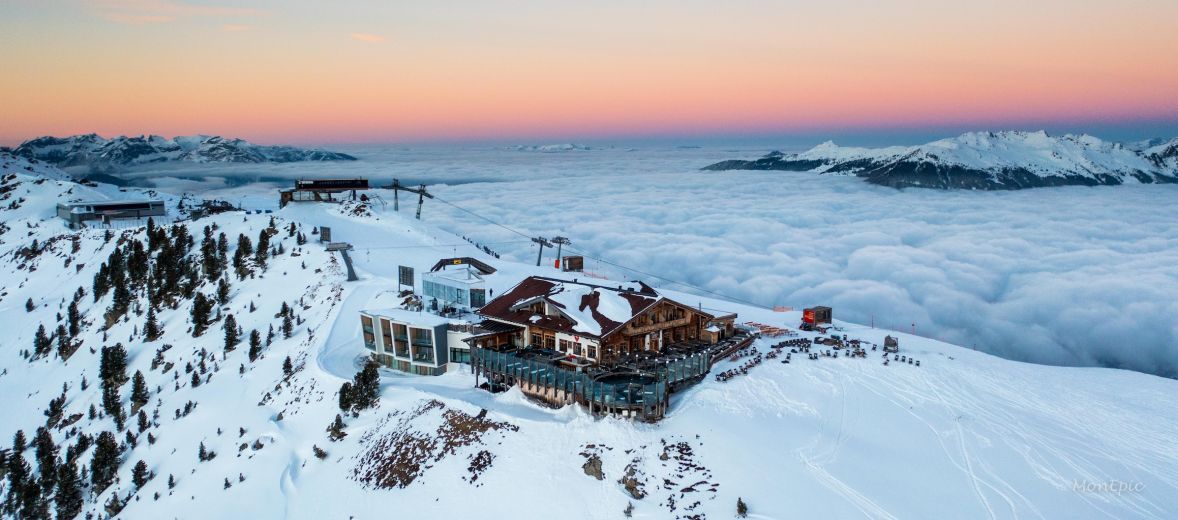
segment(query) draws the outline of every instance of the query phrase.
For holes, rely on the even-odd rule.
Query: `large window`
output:
[[[411,328],[410,327],[411,342],[415,345],[432,345],[430,330],[426,329]]]
[[[365,347],[371,350],[375,350],[375,339],[372,318],[366,316],[362,316],[363,340],[364,338]]]
[[[435,298],[439,301],[464,305],[468,303],[467,290],[445,285],[433,281],[423,280],[423,292],[425,296]]]
[[[450,362],[470,364],[470,351],[466,349],[450,348],[449,351],[449,358]]]
[[[392,345],[391,328],[390,322],[384,319],[380,319],[379,321],[383,343],[385,347]]]
[[[480,308],[486,304],[486,296],[485,289],[475,288],[470,289],[470,306],[476,308]]]
[[[560,340],[559,341],[559,351],[564,352],[568,352],[570,347],[570,341],[562,339]]]
[[[597,347],[592,345],[591,345],[587,347],[587,357],[594,359],[598,358],[597,357]]]
[[[414,345],[412,349],[412,360],[416,362],[432,364],[435,362],[434,349],[432,346],[418,345]]]

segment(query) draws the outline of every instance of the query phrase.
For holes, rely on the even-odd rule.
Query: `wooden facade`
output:
[[[656,356],[663,353],[671,345],[689,342],[715,343],[732,334],[732,315],[722,317],[717,328],[717,316],[658,295],[654,290],[644,286],[633,289],[601,286],[572,281],[532,277],[478,311],[486,318],[508,328],[477,337],[471,345],[494,349],[534,347],[556,351],[569,356],[608,366],[637,356]],[[551,296],[554,287],[567,287],[574,285],[585,291],[584,296],[570,300]],[[599,309],[604,298],[612,298],[612,309],[625,308],[630,310],[629,315],[605,317]],[[584,332],[595,328],[601,329],[599,334]]]
[[[662,353],[666,345],[701,339],[704,328],[713,317],[708,314],[667,299],[663,299],[603,339],[601,363],[612,364],[620,357],[626,355],[636,355],[643,352]]]

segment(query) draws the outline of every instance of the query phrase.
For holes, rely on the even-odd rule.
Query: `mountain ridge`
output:
[[[1067,185],[1117,185],[1129,182],[1152,183],[1178,183],[1178,139],[1147,141],[1134,145],[1108,141],[1086,134],[1053,136],[1044,131],[1005,131],[1001,132],[973,132],[914,146],[895,146],[878,148],[844,147],[827,141],[803,152],[790,154],[774,151],[754,160],[727,160],[704,166],[703,171],[754,170],[794,171],[857,176],[870,183],[898,188],[915,187],[946,189],[1004,190]]]
[[[258,145],[242,139],[205,135],[179,136],[168,138],[158,135],[120,136],[108,139],[91,133],[66,137],[44,136],[28,140],[10,150],[13,155],[43,161],[62,168],[86,169],[92,172],[109,172],[141,165],[169,162],[208,163],[282,163],[308,161],[347,161],[356,160],[355,156],[316,148],[308,149],[282,145]]]

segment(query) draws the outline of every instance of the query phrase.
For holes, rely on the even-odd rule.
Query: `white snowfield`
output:
[[[51,240],[70,233],[52,214],[53,204],[82,190],[65,180],[43,181],[27,172],[17,174],[20,209],[0,209],[7,231],[0,236],[0,329],[6,332],[0,352],[0,440],[6,448],[18,428],[31,439],[48,402],[67,386],[66,416],[84,414],[75,427],[91,435],[116,429],[111,419],[85,417],[92,403],[100,409],[98,347],[122,341],[129,353],[128,375],[142,370],[152,394],[147,413],[160,415],[122,455],[118,481],[98,497],[88,493],[86,511],[100,517],[112,494],[133,495],[118,517],[140,519],[195,518],[620,518],[631,503],[633,518],[732,518],[738,497],[748,504],[751,518],[989,519],[1124,518],[1168,519],[1178,517],[1177,381],[1135,372],[1109,369],[1052,367],[1015,362],[924,338],[899,333],[901,354],[922,364],[882,363],[881,352],[869,350],[867,358],[769,359],[723,384],[711,378],[675,396],[668,418],[654,425],[591,416],[575,405],[553,410],[528,401],[516,390],[495,395],[476,388],[467,369],[432,378],[382,371],[380,406],[345,419],[347,438],[333,443],[325,430],[338,413],[337,390],[364,361],[358,311],[395,306],[397,265],[410,265],[422,273],[441,257],[474,256],[500,269],[486,283],[498,295],[527,274],[560,275],[556,270],[498,260],[429,224],[374,206],[371,216],[355,216],[350,205],[292,205],[275,214],[278,233],[271,242],[286,249],[256,278],[231,281],[231,300],[220,312],[234,315],[245,332],[279,327],[278,308],[286,301],[301,319],[288,340],[279,332],[255,363],[248,361],[245,342],[225,353],[220,322],[198,339],[188,334],[190,302],[158,313],[165,335],[152,343],[142,341],[142,315],[112,326],[105,341],[99,326],[111,295],[94,302],[89,290],[96,270],[113,248],[100,230],[79,231],[80,249],[72,254],[69,240]],[[23,358],[39,322],[52,329],[77,287],[85,288],[83,346],[66,362],[53,356],[30,362]],[[684,303],[735,310],[743,320],[794,328],[800,313],[779,313],[660,288],[660,293]],[[270,215],[228,213],[187,224],[199,247],[202,226],[216,224],[235,248],[238,232],[256,239]],[[360,282],[346,282],[338,259],[315,242],[314,226],[331,226],[333,241],[351,242]],[[373,456],[393,459],[403,487],[381,488],[362,482]],[[882,345],[888,331],[837,321],[841,334]],[[216,354],[201,385],[193,389],[184,365],[197,362],[201,348]],[[142,459],[156,476],[137,492],[131,481],[131,468]],[[51,244],[35,260],[19,261],[13,252],[35,240]],[[156,350],[165,344],[172,370],[151,369]],[[293,222],[311,241],[300,247],[284,230]],[[601,480],[581,468],[592,459],[601,460]],[[761,338],[754,345],[764,355],[780,338]],[[471,436],[455,431],[455,423],[483,425]],[[713,373],[740,366],[751,358],[720,362]],[[196,455],[201,442],[217,456],[202,463]],[[72,446],[74,438],[54,428],[57,443]],[[289,356],[295,373],[285,378],[281,365]],[[189,400],[196,405],[190,414],[175,418]],[[414,449],[399,458],[391,448],[407,446]],[[23,455],[37,473],[31,447]],[[78,462],[88,467],[93,447]],[[622,477],[644,498],[634,498]],[[130,384],[120,391],[126,407]],[[117,230],[132,238],[142,231]],[[29,297],[38,307],[26,313]]]

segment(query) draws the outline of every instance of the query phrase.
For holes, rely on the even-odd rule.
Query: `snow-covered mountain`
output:
[[[561,143],[559,144],[533,145],[517,145],[509,149],[517,151],[537,152],[546,153],[568,152],[583,151],[589,151],[593,149],[589,146],[575,143]]]
[[[722,361],[713,370],[738,373],[723,382],[712,377],[673,397],[668,417],[655,425],[593,416],[576,405],[553,410],[528,400],[517,388],[497,395],[478,388],[467,369],[435,377],[379,372],[379,407],[341,413],[338,388],[355,375],[366,355],[358,311],[398,305],[398,265],[425,271],[441,257],[472,256],[499,268],[484,280],[496,295],[529,274],[560,275],[551,269],[499,260],[425,222],[380,206],[293,204],[273,214],[235,212],[145,227],[69,230],[53,214],[57,201],[150,195],[165,200],[172,215],[191,204],[174,195],[74,184],[46,165],[13,159],[0,162],[0,394],[3,518],[66,518],[417,518],[732,518],[739,499],[754,518],[1171,518],[1178,509],[1178,453],[1172,441],[1178,422],[1173,400],[1178,381],[1122,370],[1052,367],[1013,362],[933,340],[837,321],[838,333],[882,346],[885,333],[899,337],[903,361],[882,362],[878,350],[860,358],[807,355],[772,346],[787,338],[761,337],[741,358]],[[800,316],[659,289],[676,300],[740,312],[740,320],[793,327]],[[308,238],[316,226],[331,226],[333,239],[353,243],[360,281],[347,283],[338,257]]]
[[[354,156],[318,149],[303,149],[287,146],[272,146],[256,145],[240,139],[232,139],[216,136],[182,136],[169,139],[158,135],[130,137],[123,136],[107,139],[94,134],[66,137],[39,137],[25,142],[12,150],[13,154],[43,161],[65,168],[84,168],[93,171],[107,171],[144,164],[166,162],[185,162],[206,163],[215,162],[244,163],[355,160]]]
[[[1150,141],[1134,146],[1105,141],[1089,135],[1050,136],[1045,132],[974,132],[913,147],[859,148],[838,146],[829,141],[797,155],[774,152],[755,160],[727,160],[707,166],[703,170],[776,170],[855,175],[875,184],[894,187],[918,187],[948,189],[1016,189],[1047,186],[1078,185],[1115,185],[1129,182],[1152,183],[1178,183],[1178,139],[1167,142]]]

